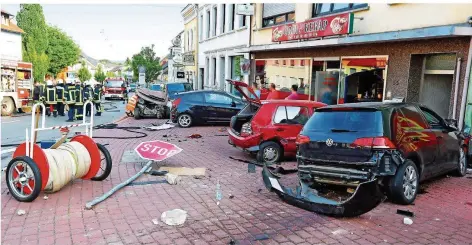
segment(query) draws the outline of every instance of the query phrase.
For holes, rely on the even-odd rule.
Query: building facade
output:
[[[427,105],[444,117],[457,119],[461,122],[464,118],[468,82],[470,78],[470,56],[472,29],[468,20],[472,13],[472,4],[441,4],[333,3],[289,3],[285,4],[255,4],[255,13],[252,19],[251,46],[237,51],[251,56],[251,80],[265,87],[274,82],[279,90],[288,90],[293,83],[299,86],[299,92],[310,95],[312,99],[330,104],[370,101],[382,101],[400,97],[409,102],[417,102]]]
[[[194,89],[199,89],[203,87],[198,84],[198,66],[196,57],[198,53],[198,20],[197,16],[198,10],[198,4],[188,4],[181,12],[184,22],[183,45],[182,64],[184,65],[185,79],[188,82],[192,84]]]
[[[13,15],[1,9],[1,31],[0,35],[1,57],[3,59],[17,61],[22,61],[22,43],[21,34],[25,32],[15,24],[13,19]]]
[[[246,48],[249,46],[250,36],[250,16],[236,15],[236,4],[203,4],[198,7],[198,14],[197,18],[198,26],[198,72],[198,89],[210,89],[225,90],[229,92],[233,91],[226,81],[226,79],[235,79],[248,82],[248,75],[241,75],[240,62],[243,59],[249,59],[249,54],[236,53],[236,49]]]

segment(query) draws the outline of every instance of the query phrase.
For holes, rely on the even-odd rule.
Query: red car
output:
[[[326,106],[323,103],[305,100],[268,100],[260,101],[252,90],[247,84],[240,82],[228,80],[246,99],[249,103],[235,116],[231,118],[230,128],[228,129],[229,139],[229,144],[242,149],[251,153],[256,154],[258,161],[262,162],[273,163],[280,162],[283,157],[292,157],[296,155],[296,138],[305,124],[311,116],[316,108]]]

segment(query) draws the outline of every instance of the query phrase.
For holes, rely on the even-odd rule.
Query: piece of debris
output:
[[[219,201],[215,204],[217,204],[218,207],[220,203]]]
[[[155,176],[164,176],[169,172],[165,171],[163,171],[153,170],[149,172],[150,175]]]
[[[347,188],[347,192],[351,194],[353,194],[355,191],[355,189],[353,188]]]
[[[221,127],[218,131],[220,132],[224,132],[228,130],[224,127],[222,129]]]
[[[413,217],[415,216],[413,212],[406,210],[397,209],[397,214],[404,215],[409,217]]]
[[[152,221],[154,225],[158,225],[158,219],[152,219]]]
[[[167,173],[165,176],[166,181],[170,184],[173,185],[177,185],[180,181],[180,177],[178,175],[170,174],[172,173]]]
[[[43,198],[44,200],[48,200],[48,196],[45,195]]]
[[[248,163],[248,173],[255,173],[256,171],[256,165],[252,163]]]
[[[22,209],[20,209],[17,211],[17,215],[19,216],[23,216],[22,215],[26,214],[26,211]]]
[[[230,194],[229,195],[229,199],[233,199],[234,197],[234,195]]]
[[[267,240],[269,239],[269,236],[266,234],[259,234],[255,236],[255,239],[256,241]]]
[[[232,238],[231,241],[230,240],[229,245],[235,245],[236,243]]]
[[[346,230],[342,229],[338,229],[332,232],[332,234],[336,236],[339,235],[347,234],[349,232]]]
[[[198,175],[201,176],[205,176],[206,168],[196,168],[178,167],[161,167],[160,166],[159,171],[165,171],[172,174],[182,176],[194,176]]]
[[[168,124],[165,124],[157,126],[145,127],[146,130],[151,131],[156,131],[172,128],[175,126],[173,125]]]
[[[169,136],[167,135],[166,134],[161,137],[166,138]]]
[[[175,209],[173,210],[167,211],[161,214],[161,221],[165,223],[170,226],[182,225],[186,220],[187,216],[187,212],[183,210],[179,209]]]
[[[440,219],[438,218],[433,219],[436,221],[440,221]]]
[[[194,134],[190,135],[186,138],[199,139],[197,138],[202,138],[202,135],[198,134]]]
[[[413,224],[413,220],[409,218],[405,217],[403,220],[403,222],[405,225],[409,225]]]

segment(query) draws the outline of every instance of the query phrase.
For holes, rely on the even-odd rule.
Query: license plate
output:
[[[118,97],[118,95],[111,95],[111,97]]]

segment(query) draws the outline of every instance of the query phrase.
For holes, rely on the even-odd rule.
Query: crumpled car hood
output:
[[[166,105],[167,103],[167,94],[161,91],[154,91],[149,89],[143,88],[141,88],[136,91],[136,95],[145,100],[159,105]]]
[[[290,204],[310,211],[336,217],[353,217],[361,215],[370,211],[379,205],[383,201],[384,197],[376,180],[365,182],[359,185],[352,196],[345,201],[339,202],[316,195],[311,188],[301,181],[295,193],[289,188],[283,187],[280,183],[277,176],[273,175],[269,170],[265,164],[261,175],[267,189],[276,193],[281,199]]]

